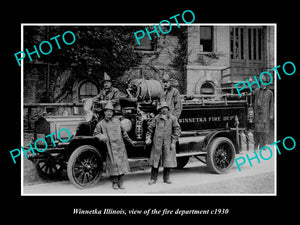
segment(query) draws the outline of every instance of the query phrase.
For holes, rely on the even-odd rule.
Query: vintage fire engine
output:
[[[240,133],[246,130],[249,125],[249,114],[250,110],[248,95],[241,98],[233,94],[224,94],[222,95],[212,95],[182,96],[183,109],[179,121],[182,132],[176,147],[178,168],[183,168],[188,162],[190,157],[194,157],[207,165],[212,172],[220,174],[228,172],[233,165],[236,153],[241,152]],[[45,178],[53,178],[59,175],[63,169],[67,169],[68,178],[78,188],[90,187],[98,181],[102,173],[106,156],[106,145],[93,136],[94,129],[101,116],[101,111],[97,110],[97,106],[89,100],[85,102],[90,104],[91,108],[85,108],[88,113],[84,116],[50,116],[40,117],[36,123],[34,138],[43,137],[62,128],[66,128],[74,133],[69,142],[65,143],[55,140],[56,146],[54,147],[50,139],[46,139],[48,143],[48,150],[30,157],[35,164],[40,175]],[[140,160],[147,160],[150,156],[151,147],[145,145],[145,135],[147,131],[147,126],[157,113],[157,105],[162,88],[160,82],[156,80],[149,80],[137,79],[130,82],[127,91],[127,96],[120,99],[122,111],[116,114],[131,138],[137,142],[134,146],[126,145],[129,161]]]

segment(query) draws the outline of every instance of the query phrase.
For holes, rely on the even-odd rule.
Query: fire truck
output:
[[[177,165],[178,170],[185,167],[191,156],[206,164],[212,173],[220,174],[229,172],[234,163],[235,155],[241,151],[241,133],[247,130],[251,121],[251,106],[249,102],[249,96],[245,95],[241,98],[235,94],[223,94],[219,95],[197,95],[191,96],[181,95],[183,109],[179,119],[182,132],[176,147]],[[62,142],[54,139],[55,147],[50,139],[46,138],[48,145],[47,151],[29,157],[35,164],[37,170],[41,177],[48,178],[56,178],[63,170],[67,170],[68,179],[78,188],[86,188],[95,185],[98,181],[105,168],[106,150],[106,145],[93,136],[94,128],[101,118],[101,108],[90,99],[85,101],[86,114],[81,116],[45,116],[38,119],[35,126],[34,140],[64,128],[70,130],[73,134],[69,142]],[[120,99],[121,111],[115,114],[120,120],[131,139],[135,141],[135,146],[125,144],[129,161],[146,160],[150,157],[151,146],[145,145],[145,137],[148,125],[158,112],[157,107],[162,89],[161,83],[156,80],[135,79],[129,83],[126,95]]]

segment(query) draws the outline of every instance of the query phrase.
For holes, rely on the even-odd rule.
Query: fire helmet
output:
[[[113,110],[114,111],[115,110],[113,105],[111,101],[108,101],[104,107],[104,111],[110,109],[108,110]]]
[[[159,110],[163,108],[166,107],[170,110],[170,108],[167,102],[164,101],[160,103],[158,107],[158,111]]]

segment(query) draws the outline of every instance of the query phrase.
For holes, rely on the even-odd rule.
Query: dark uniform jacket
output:
[[[255,131],[258,132],[267,132],[268,134],[270,127],[270,120],[273,119],[274,112],[273,93],[269,89],[265,88],[266,89],[258,88],[253,92],[254,96],[254,119]]]
[[[178,90],[176,88],[172,87],[164,91],[160,99],[160,102],[164,102],[163,101],[167,102],[170,108],[170,113],[176,117],[178,119],[180,116],[182,109],[182,104],[180,94]]]
[[[170,114],[165,116],[158,114],[152,121],[148,128],[148,132],[146,134],[146,138],[152,139],[153,136],[151,153],[149,163],[153,167],[158,168],[160,161],[163,167],[177,167],[176,154],[176,149],[171,150],[171,143],[176,143],[181,134],[181,130],[180,126],[176,117]]]
[[[107,89],[102,89],[99,94],[95,97],[97,101],[111,101],[113,103],[115,110],[121,110],[120,103],[119,104],[120,97],[120,93],[119,89],[112,87],[110,89],[106,90]],[[105,104],[104,102],[103,106],[103,108]]]
[[[94,133],[94,137],[98,135],[103,134],[108,138],[106,142],[107,150],[106,164],[108,173],[110,176],[115,175],[121,175],[129,172],[129,166],[127,154],[123,140],[124,137],[128,142],[132,142],[127,133],[121,125],[121,121],[115,117],[110,120],[102,119],[96,126]]]

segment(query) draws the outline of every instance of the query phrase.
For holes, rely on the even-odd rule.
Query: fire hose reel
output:
[[[144,100],[159,99],[163,92],[162,84],[157,80],[133,79],[129,84],[129,88],[127,90],[130,96],[137,99],[142,101]]]

